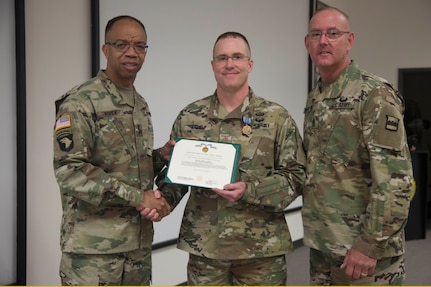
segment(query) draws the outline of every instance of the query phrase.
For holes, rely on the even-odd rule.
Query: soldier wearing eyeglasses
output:
[[[407,220],[412,182],[412,166],[403,123],[404,101],[396,89],[387,81],[360,68],[356,62],[350,59],[349,53],[353,46],[356,35],[350,30],[348,16],[338,9],[329,7],[316,12],[309,22],[309,33],[305,37],[305,45],[313,62],[317,66],[319,73],[318,81],[308,96],[305,109],[304,132],[304,146],[307,157],[306,179],[303,193],[304,199],[302,212],[304,228],[304,243],[310,247],[310,285],[401,285],[405,277],[404,256],[405,249],[404,228]]]
[[[232,183],[227,182],[222,188],[211,188],[191,187],[188,201],[185,208],[177,247],[189,253],[189,259],[187,269],[188,285],[285,285],[287,276],[285,255],[294,249],[285,217],[284,209],[298,196],[304,178],[305,160],[300,133],[292,117],[284,107],[256,95],[248,84],[248,76],[254,67],[249,44],[245,36],[237,32],[226,32],[218,37],[213,48],[213,57],[211,64],[217,84],[213,94],[190,104],[180,111],[172,127],[171,138],[186,138],[240,144],[239,174],[237,180]],[[188,187],[168,184],[158,179],[159,188],[170,203],[175,206],[187,191]]]
[[[60,188],[63,211],[61,226],[61,251],[60,274],[62,285],[151,285],[151,250],[153,235],[153,223],[139,214],[141,210],[156,210],[151,219],[156,221],[170,212],[170,207],[164,198],[155,197],[153,189],[154,175],[158,173],[165,164],[169,156],[171,147],[169,142],[161,149],[153,150],[153,128],[150,111],[147,103],[134,88],[134,81],[144,61],[147,50],[147,34],[144,26],[138,19],[128,16],[118,16],[108,21],[105,32],[105,43],[102,48],[107,60],[106,69],[98,72],[97,76],[69,91],[56,101],[56,121],[54,129],[54,163],[55,175]]]

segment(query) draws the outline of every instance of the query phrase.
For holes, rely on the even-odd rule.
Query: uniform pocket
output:
[[[332,116],[327,126],[328,135],[322,137],[321,141],[323,153],[334,163],[338,163],[347,166],[357,150],[362,138],[362,133],[352,113],[352,109],[337,110],[336,114]]]
[[[136,151],[132,142],[134,137],[131,133],[135,131],[126,128],[120,120],[116,118],[106,118],[104,119],[100,119],[98,123],[98,129],[96,134],[97,148],[97,152],[101,157],[102,161],[111,165],[116,165],[127,161],[136,156]]]
[[[252,137],[248,143],[241,145],[241,149],[243,149],[242,155],[239,167],[242,172],[248,174],[249,176],[262,177],[266,176],[271,173],[274,168],[274,141],[272,138],[264,137]]]

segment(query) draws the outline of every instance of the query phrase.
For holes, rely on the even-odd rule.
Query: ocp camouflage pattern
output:
[[[153,188],[154,175],[152,155],[153,147],[153,129],[149,108],[145,100],[134,90],[134,97],[124,97],[102,71],[96,77],[81,85],[72,89],[56,101],[56,120],[69,118],[71,124],[54,131],[54,163],[55,175],[61,191],[63,214],[61,225],[61,248],[63,252],[91,254],[105,254],[129,251],[139,248],[151,248],[153,236],[153,226],[151,221],[142,218],[136,208],[143,198],[141,192]]]
[[[180,112],[173,126],[170,138],[187,138],[240,144],[239,177],[237,181],[243,181],[247,183],[246,191],[242,199],[234,203],[230,202],[214,193],[211,189],[192,187],[189,199],[185,209],[180,231],[178,248],[196,255],[217,259],[237,259],[267,257],[288,253],[293,249],[291,238],[285,219],[284,209],[299,195],[304,179],[305,157],[302,146],[302,139],[294,121],[284,107],[256,96],[251,89],[244,103],[229,114],[219,103],[215,94],[191,103]],[[158,179],[158,183],[165,197],[175,206],[189,188],[163,183],[162,179]],[[250,119],[251,134],[243,133],[243,128],[247,121],[243,119]]]
[[[305,110],[304,133],[304,145],[307,156],[307,172],[304,190],[304,201],[302,211],[304,227],[304,244],[324,252],[342,256],[352,247],[372,258],[393,257],[404,253],[404,229],[408,215],[410,194],[412,186],[412,166],[403,121],[404,104],[401,96],[388,82],[359,68],[353,61],[350,66],[332,83],[327,86],[318,85],[308,96]]]

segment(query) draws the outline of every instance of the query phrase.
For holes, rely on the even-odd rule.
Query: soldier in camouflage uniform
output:
[[[327,8],[317,12],[312,18],[309,25],[309,33],[305,38],[305,44],[311,58],[319,69],[320,77],[315,88],[309,94],[305,110],[304,133],[304,146],[307,156],[307,167],[303,207],[304,241],[310,248],[310,273],[312,285],[400,285],[405,278],[404,257],[405,248],[404,229],[407,220],[412,182],[412,166],[403,123],[403,99],[392,85],[385,80],[360,69],[356,63],[350,59],[349,52],[354,42],[354,34],[350,29],[347,15],[336,8]]]
[[[190,252],[187,272],[189,285],[285,285],[287,276],[285,255],[293,250],[292,240],[285,219],[284,209],[297,197],[303,183],[305,158],[302,147],[302,140],[292,116],[282,106],[257,96],[248,85],[248,75],[253,68],[248,41],[242,34],[235,32],[228,32],[219,36],[214,45],[212,65],[217,83],[217,88],[214,94],[189,104],[179,114],[173,126],[171,138],[187,138],[240,144],[239,177],[237,182],[225,185],[223,189],[191,187],[190,195],[184,213],[179,236],[178,248]],[[175,206],[189,188],[160,183],[159,188],[170,203]]]
[[[162,157],[161,150],[153,150],[153,130],[149,108],[146,102],[136,91],[133,85],[137,73],[140,69],[145,58],[147,37],[145,29],[140,20],[127,16],[119,16],[109,21],[106,27],[105,38],[106,42],[102,48],[107,60],[107,69],[99,71],[96,77],[71,90],[56,101],[56,122],[54,132],[54,163],[55,175],[61,191],[63,214],[61,225],[61,244],[62,256],[60,266],[60,275],[63,285],[149,285],[151,277],[151,248],[153,236],[153,228],[152,221],[141,217],[139,211],[146,208],[158,210],[153,220],[170,213],[170,207],[164,198],[155,198],[153,188],[154,176],[164,165],[166,158]],[[163,148],[165,156],[170,154],[170,146],[168,142]]]

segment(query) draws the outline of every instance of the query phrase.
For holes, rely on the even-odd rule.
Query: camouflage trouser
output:
[[[60,265],[60,274],[62,285],[68,286],[77,285],[91,285],[95,286],[99,285],[150,285],[151,281],[151,249],[140,249],[128,252],[113,254],[82,254],[62,253]]]
[[[404,256],[391,257],[378,260],[373,275],[355,280],[347,277],[344,269],[339,268],[343,261],[344,257],[333,256],[314,249],[310,249],[310,285],[369,285],[401,285],[405,278],[405,273]]]
[[[222,285],[226,286],[241,285],[254,285],[267,286],[286,285],[287,276],[286,255],[253,259],[223,260],[211,259],[190,254],[187,271],[188,281],[188,285]]]

